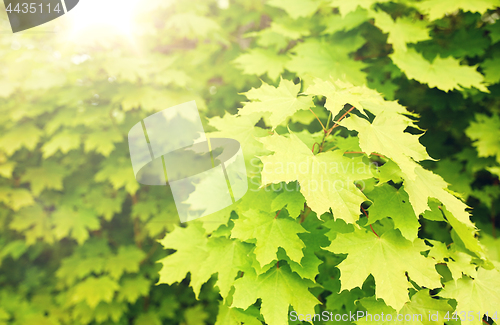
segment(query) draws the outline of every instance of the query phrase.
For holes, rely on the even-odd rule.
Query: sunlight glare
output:
[[[121,34],[125,36],[131,36],[134,27],[133,20],[136,9],[141,0],[81,0],[76,8],[68,13],[72,24],[72,33],[79,34],[90,31],[90,30],[116,34]]]

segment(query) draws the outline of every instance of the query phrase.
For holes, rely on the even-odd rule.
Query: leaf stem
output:
[[[332,118],[332,112],[330,111],[328,118],[326,123],[325,130],[328,129],[330,121]]]
[[[319,118],[310,107],[309,109],[311,112],[316,118],[322,127],[323,131],[326,132],[326,128],[325,127]]]
[[[304,210],[302,214],[300,215],[301,219],[300,218],[300,223],[303,223],[308,215],[309,215],[312,210],[311,208],[306,205],[306,203],[304,203]],[[307,213],[306,211],[307,209]]]
[[[278,219],[277,218],[281,211],[281,208],[276,214],[274,218],[274,219]]]
[[[381,237],[376,233],[371,224],[370,223],[370,227],[373,233],[379,238]],[[361,205],[361,209],[367,218],[369,218],[368,214],[367,213],[363,207]]]
[[[312,151],[314,153],[315,146],[317,143],[319,147],[319,143],[316,142],[313,144]]]
[[[328,130],[326,135],[328,136],[333,130],[334,128],[338,127],[341,120],[354,109],[356,108],[353,105],[349,110],[340,117],[338,121],[336,121],[334,125]]]
[[[353,106],[345,113],[340,117],[338,121],[336,121],[332,128],[328,129],[324,128],[324,134],[321,145],[320,146],[319,151],[318,153],[322,152],[326,138],[326,137],[330,135],[334,128],[335,128],[340,125],[338,124],[342,119],[356,107]],[[328,123],[331,117],[331,115],[330,114],[328,121]]]

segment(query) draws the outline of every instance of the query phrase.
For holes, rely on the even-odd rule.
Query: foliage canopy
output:
[[[69,22],[62,18],[43,26],[48,33],[1,34],[0,41],[0,252],[0,324],[218,324],[299,324],[290,313],[315,315],[327,310],[335,315],[365,311],[374,314],[423,314],[424,318],[411,324],[493,324],[500,305],[500,241],[497,237],[500,164],[500,69],[500,2],[496,0],[451,0],[399,1],[373,0],[165,1],[154,0],[139,4],[133,34],[118,36],[101,29],[74,35]],[[180,225],[169,187],[141,186],[133,176],[126,139],[128,130],[147,115],[195,98],[209,137],[230,137],[241,142],[249,178],[249,191],[238,203],[206,217]],[[7,21],[2,20],[0,29],[8,30]],[[429,315],[438,313],[438,320],[430,321]],[[369,323],[361,318],[355,324]]]

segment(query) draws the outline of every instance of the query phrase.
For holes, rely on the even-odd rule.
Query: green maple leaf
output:
[[[109,129],[107,130],[99,130],[96,132],[91,133],[87,135],[84,141],[84,146],[85,152],[95,151],[101,154],[106,157],[115,149],[115,145],[113,144],[123,141],[123,136],[115,129]]]
[[[349,31],[357,27],[368,20],[369,18],[367,10],[358,7],[358,9],[350,12],[344,16],[340,15],[330,15],[326,16],[323,23],[326,27],[322,33],[333,34],[339,31]]]
[[[331,3],[330,1],[332,7],[337,7],[339,10],[342,16],[346,16],[347,14],[356,10],[357,10],[358,6],[365,9],[370,10],[372,6],[376,3],[382,3],[390,1],[388,0],[363,0],[351,1],[335,0],[331,0]]]
[[[231,138],[237,140],[240,144],[246,160],[250,160],[256,156],[265,152],[261,143],[256,138],[268,135],[267,131],[254,125],[261,119],[261,114],[257,113],[248,115],[233,115],[226,113],[222,118],[218,117],[213,117],[208,120],[208,124],[216,128],[218,131],[207,133],[207,136],[213,138]]]
[[[94,178],[96,182],[100,182],[109,181],[112,185],[116,191],[124,186],[127,192],[132,195],[136,193],[139,188],[139,185],[136,179],[132,167],[131,169],[130,158],[124,157],[115,157],[114,158],[112,154],[108,159],[104,160],[101,165],[101,169],[96,173]]]
[[[262,322],[256,318],[261,315],[256,308],[251,308],[247,309],[251,312],[245,312],[244,310],[237,308],[231,308],[222,302],[219,304],[219,308],[217,318],[215,325],[243,325],[241,324],[250,325],[262,325]]]
[[[17,231],[23,233],[26,239],[26,244],[31,245],[35,244],[38,238],[42,238],[46,243],[54,243],[54,236],[52,230],[52,224],[48,215],[39,204],[37,204],[32,206],[23,208],[21,210],[14,214],[13,220],[9,223],[9,228]]]
[[[56,276],[67,286],[71,286],[78,280],[82,279],[91,274],[103,274],[107,257],[110,255],[109,248],[106,242],[102,241],[95,241],[89,240],[77,249],[77,251],[70,256],[62,260],[61,266],[57,269]]]
[[[328,42],[314,39],[309,39],[291,49],[294,54],[286,66],[287,70],[297,73],[301,77],[316,78],[321,78],[325,79],[330,78],[347,80],[355,84],[364,84],[366,80],[365,74],[362,70],[366,67],[364,63],[349,58],[348,54],[355,51],[365,43],[364,39],[359,36],[341,39],[336,39]]]
[[[483,13],[490,9],[494,9],[499,6],[500,6],[500,2],[497,0],[478,0],[474,1],[462,0],[449,1],[445,0],[426,0],[426,1],[415,3],[415,5],[423,13],[428,15],[429,20],[433,21],[442,17],[447,14],[450,14],[459,9],[466,11]]]
[[[357,229],[353,232],[345,234],[339,233],[327,249],[337,254],[348,254],[347,258],[338,266],[341,272],[341,290],[362,287],[364,281],[371,273],[374,277],[376,286],[376,297],[384,300],[387,305],[399,311],[409,299],[407,289],[412,287],[406,276],[406,271],[410,278],[418,284],[430,288],[441,287],[440,278],[434,267],[434,262],[420,254],[420,249],[425,247],[424,242],[418,239],[413,243],[402,237],[398,230],[387,231],[378,237],[374,234],[363,229]]]
[[[128,246],[120,246],[116,255],[112,255],[107,258],[107,261],[105,266],[105,270],[107,270],[112,278],[117,279],[121,277],[124,272],[135,273],[139,271],[140,263],[146,255],[142,250],[133,245]]]
[[[230,206],[232,202],[231,193],[229,190],[228,185],[225,179],[221,178],[222,174],[222,169],[219,169],[219,173],[212,173],[200,180],[195,186],[195,190],[189,194],[188,198],[182,202],[189,206],[189,211],[201,211],[205,214],[210,217],[211,214],[220,212],[221,206],[225,207]],[[245,183],[238,185],[241,187],[231,187],[232,192],[237,200],[246,192]],[[245,175],[243,174],[238,174],[242,180]],[[188,222],[192,220],[188,215]],[[207,195],[208,192],[212,195]]]
[[[239,115],[249,115],[257,112],[270,113],[269,120],[273,129],[275,128],[298,110],[308,109],[314,106],[312,100],[312,96],[303,96],[297,97],[301,87],[300,83],[295,85],[293,82],[285,79],[281,79],[279,86],[276,88],[265,83],[264,82],[260,88],[253,88],[244,94],[253,102],[245,102],[243,108],[239,110]]]
[[[331,78],[327,80],[316,78],[311,85],[307,88],[306,93],[311,94],[324,96],[326,97],[325,108],[332,112],[332,118],[334,119],[339,114],[346,104],[349,104],[359,109],[363,108],[362,102],[367,102],[379,100],[383,100],[381,96],[377,92],[370,89],[365,86],[355,87],[352,84]]]
[[[428,256],[435,258],[437,262],[441,263],[445,263],[450,271],[454,280],[456,281],[461,278],[463,274],[465,274],[473,277],[477,277],[476,265],[471,263],[472,261],[472,256],[457,250],[455,244],[450,245],[450,249],[448,249],[444,243],[437,241],[432,240],[428,240],[433,246],[430,250]]]
[[[477,276],[473,279],[467,277],[463,277],[457,281],[450,281],[445,283],[444,288],[438,295],[442,297],[455,299],[457,303],[456,311],[459,316],[461,311],[466,313],[470,311],[474,312],[474,320],[462,320],[462,325],[467,325],[471,324],[477,325],[482,324],[482,317],[478,317],[478,312],[482,315],[487,313],[490,317],[498,313],[498,306],[500,306],[500,295],[497,289],[500,285],[500,273],[497,269],[487,270],[480,267],[477,272]]]
[[[484,250],[479,241],[476,237],[477,233],[477,229],[475,226],[461,222],[453,213],[449,213],[447,208],[442,208],[447,220],[461,240],[466,248],[477,254],[480,258],[485,259],[485,254]],[[460,240],[453,238],[455,242],[457,242]],[[453,232],[451,236],[453,237]]]
[[[146,313],[141,313],[134,321],[134,325],[162,325],[162,321],[160,317],[157,313],[150,311]]]
[[[159,213],[159,208],[157,204],[155,204],[154,200],[150,200],[148,196],[148,200],[143,200],[139,199],[137,203],[132,206],[132,217],[137,218],[144,222],[150,219],[151,216],[156,215]]]
[[[425,147],[418,142],[419,136],[404,132],[406,128],[412,124],[410,119],[401,115],[388,112],[382,112],[376,116],[372,123],[355,115],[351,115],[350,117],[343,120],[341,124],[349,129],[358,131],[358,133],[360,147],[365,153],[370,154],[374,152],[381,154],[392,159],[401,169],[405,173],[411,178],[415,177],[414,169],[416,164],[411,159],[418,161],[432,158],[427,154]]]
[[[339,114],[346,104],[350,104],[360,110],[366,111],[367,110],[376,115],[385,112],[413,115],[415,115],[407,111],[405,107],[396,102],[385,101],[381,95],[377,92],[364,86],[353,86],[351,83],[333,79],[323,80],[316,78],[313,82],[307,89],[305,93],[324,96],[326,97],[325,108],[332,112],[333,120]]]
[[[152,218],[146,223],[145,227],[150,237],[156,237],[164,231],[168,232],[172,231],[174,226],[179,224],[179,218],[175,209],[173,202],[169,202],[171,203],[163,210]]]
[[[27,168],[25,173],[21,178],[21,182],[25,183],[29,182],[30,184],[31,191],[35,196],[39,196],[44,189],[63,190],[63,180],[67,173],[66,169],[62,165],[49,161],[43,161],[41,167],[37,167]]]
[[[166,86],[175,85],[181,87],[185,87],[193,83],[193,80],[185,71],[176,69],[165,69],[162,74],[156,74],[155,79],[156,83],[162,84]]]
[[[281,33],[275,31],[270,28],[266,28],[259,31],[250,32],[245,34],[244,37],[256,37],[257,39],[256,43],[261,47],[266,48],[270,48],[272,47],[279,51],[285,49],[289,43],[289,39]]]
[[[305,246],[302,240],[298,237],[298,233],[307,232],[304,228],[294,220],[290,218],[275,218],[273,214],[254,210],[250,210],[238,219],[234,221],[234,227],[231,233],[231,237],[239,239],[243,241],[255,240],[256,248],[254,251],[257,260],[262,267],[277,259],[277,252],[279,247],[282,247],[293,261],[300,263],[303,256],[302,250]]]
[[[321,4],[325,0],[302,0],[298,1],[278,0],[270,0],[265,4],[272,6],[280,8],[284,10],[294,19],[301,17],[306,17],[311,15],[315,13],[318,9]]]
[[[65,154],[72,150],[80,147],[81,139],[80,141],[81,135],[77,133],[70,130],[63,130],[50,138],[42,147],[43,157],[46,158],[53,156],[57,151],[61,151],[64,155]]]
[[[100,277],[90,277],[77,284],[72,290],[70,297],[72,303],[76,303],[84,301],[88,304],[89,307],[94,308],[102,301],[107,302],[112,302],[115,292],[120,288],[118,283],[109,277],[107,276],[102,276]]]
[[[274,211],[281,210],[286,206],[290,216],[294,218],[298,216],[304,208],[305,199],[303,195],[299,191],[295,190],[291,191],[285,190],[276,197],[272,202],[271,209]]]
[[[191,285],[196,296],[198,295],[202,284],[206,282],[211,277],[212,273],[208,272],[194,272],[200,269],[207,257],[207,245],[208,241],[204,230],[199,223],[191,223],[187,228],[181,228],[176,226],[174,230],[166,235],[160,242],[164,248],[177,250],[176,252],[162,259],[158,262],[162,264],[162,268],[159,273],[160,277],[158,283],[166,283],[170,285],[176,282],[181,282],[186,276],[189,271],[191,274]]]
[[[374,175],[378,178],[380,183],[385,183],[389,181],[392,181],[396,184],[400,183],[403,179],[403,175],[401,170],[396,163],[395,164],[392,160],[388,160],[385,164],[380,167],[376,166],[378,167],[374,170]]]
[[[299,275],[302,279],[309,279],[315,281],[316,276],[320,273],[318,267],[324,262],[316,256],[313,249],[306,246],[304,250],[304,257],[302,258],[300,264],[292,260],[285,254],[284,250],[279,249],[277,254],[279,261],[283,260],[287,262],[291,270]],[[308,244],[307,240],[303,240],[306,245]],[[267,270],[265,267],[263,270]]]
[[[480,65],[484,72],[485,76],[485,80],[487,83],[494,84],[500,82],[500,59],[498,58],[495,58],[491,59],[487,59],[483,61]]]
[[[460,65],[458,60],[451,57],[443,58],[437,56],[433,62],[429,62],[420,54],[413,49],[408,49],[407,51],[397,50],[390,56],[392,60],[406,75],[410,79],[414,79],[421,83],[428,84],[431,88],[435,87],[447,92],[454,89],[470,88],[474,87],[484,92],[489,92],[483,83],[484,79],[483,75],[478,72],[474,66],[470,66]]]
[[[288,56],[279,54],[274,50],[270,49],[254,48],[245,53],[242,54],[233,61],[245,74],[256,75],[260,76],[266,74],[268,75],[270,79],[276,80],[282,73],[286,64],[289,60]]]
[[[10,195],[9,201],[7,204],[13,211],[17,211],[24,207],[30,206],[34,204],[35,202],[31,192],[23,188],[15,188],[10,191]]]
[[[475,237],[476,229],[474,225],[470,220],[470,214],[465,210],[469,207],[447,190],[448,184],[439,176],[423,168],[419,165],[416,165],[415,170],[416,178],[412,179],[403,174],[405,190],[409,194],[409,199],[417,216],[426,211],[423,216],[428,219],[433,220],[440,221],[444,220],[437,211],[437,204],[432,202],[429,207],[429,199],[434,198],[441,202],[445,207],[441,209],[451,212],[447,216],[447,220],[457,233],[467,248],[477,253],[484,258],[484,252],[478,241]]]
[[[254,210],[258,206],[261,211],[272,211],[272,202],[277,196],[276,192],[267,188],[262,187],[260,183],[254,182],[253,181],[249,183],[249,190],[246,195],[242,199],[240,203],[235,206],[235,210],[238,215],[243,215],[249,210]]]
[[[418,237],[417,235],[420,224],[411,205],[407,194],[402,187],[397,189],[387,184],[383,184],[367,194],[368,198],[374,203],[368,208],[369,215],[368,224],[371,224],[386,217],[390,217],[394,222],[394,227],[400,230],[403,236],[407,239],[413,242]]]
[[[140,296],[148,296],[150,288],[151,281],[142,276],[137,276],[133,278],[126,278],[121,281],[117,299],[120,301],[126,301],[130,303],[135,303]]]
[[[273,155],[261,157],[264,167],[262,171],[262,185],[284,182],[299,181],[301,188],[301,192],[305,198],[310,208],[320,216],[331,208],[336,218],[341,218],[353,224],[359,217],[359,208],[361,203],[367,200],[363,193],[354,185],[354,181],[366,179],[372,177],[369,166],[363,163],[361,158],[348,158],[338,151],[331,151],[314,155],[299,139],[295,134],[291,133],[289,138],[275,134],[261,140],[268,151],[274,151]]]
[[[223,237],[217,238],[210,238],[207,245],[208,256],[203,266],[200,266],[200,272],[208,272],[211,274],[217,273],[218,275],[216,283],[224,300],[227,298],[235,280],[240,270],[245,270],[251,267],[251,262],[248,256],[252,248],[249,244],[243,243],[237,240],[233,240]]]
[[[21,256],[27,251],[28,247],[24,241],[22,240],[16,240],[8,242],[5,246],[4,246],[0,248],[0,267],[2,263],[2,260],[9,256],[14,260],[18,260],[20,256]],[[0,321],[1,319],[1,308],[0,310]]]
[[[12,173],[16,165],[14,162],[3,162],[3,160],[0,154],[0,176],[4,177],[5,178],[10,178],[12,177]]]
[[[480,241],[487,249],[487,254],[489,258],[495,261],[500,262],[500,238],[495,238],[485,233],[483,233],[482,232]]]
[[[73,237],[80,245],[88,239],[90,230],[97,230],[101,226],[98,218],[92,210],[80,209],[77,211],[71,208],[62,206],[52,214],[52,222],[54,226],[53,232],[55,237],[59,239],[66,237]]]
[[[482,157],[496,156],[496,160],[500,163],[500,118],[497,114],[491,117],[481,114],[476,114],[476,121],[471,122],[471,123],[465,132],[469,138],[474,141],[473,145],[476,147],[479,156]]]
[[[117,323],[127,310],[127,305],[125,304],[114,301],[110,302],[111,303],[100,302],[97,306],[94,311],[94,317],[97,323],[102,323],[108,320],[112,321]]]
[[[194,222],[200,222],[207,233],[212,233],[223,225],[227,225],[230,219],[231,215],[235,208],[232,204],[229,206],[224,208],[216,212],[198,219]]]
[[[251,250],[251,245],[223,237],[212,237],[207,239],[200,223],[191,223],[189,227],[185,228],[176,228],[161,241],[165,248],[170,248],[177,249],[177,252],[167,257],[160,261],[163,265],[160,275],[159,283],[166,283],[171,284],[175,282],[180,282],[190,271],[191,277],[191,285],[196,295],[198,294],[202,284],[206,282],[213,274],[217,273],[218,277],[216,283],[220,290],[222,297],[226,299],[237,275],[240,270],[245,270],[251,266],[248,256]]]
[[[462,162],[450,158],[446,158],[439,161],[434,171],[441,176],[446,181],[450,184],[450,190],[459,193],[465,198],[472,194],[472,190],[471,185],[473,183],[474,179],[471,173],[463,172],[464,168]]]
[[[282,35],[287,38],[293,40],[299,39],[303,37],[311,34],[311,29],[313,25],[309,20],[305,19],[300,19],[298,20],[287,17],[280,17],[272,21],[271,26],[267,29],[275,33]]]
[[[485,28],[490,32],[488,36],[491,38],[492,44],[493,44],[497,43],[500,39],[500,23],[496,22],[496,23],[490,25]]]
[[[183,322],[179,325],[204,325],[206,324],[205,320],[208,318],[208,313],[203,310],[203,305],[200,304],[193,307],[187,308],[184,312],[184,313],[185,322]]]
[[[447,210],[451,212],[456,219],[468,227],[474,228],[474,226],[470,220],[469,213],[465,211],[468,206],[448,191],[446,189],[448,185],[440,176],[435,174],[430,171],[426,170],[417,164],[414,171],[417,176],[415,179],[411,179],[407,176],[404,176],[405,191],[408,193],[410,201],[417,216],[427,210],[431,210],[428,205],[429,198],[435,198],[445,205]]]
[[[114,215],[122,210],[122,205],[125,198],[126,193],[122,192],[119,192],[114,195],[109,195],[104,189],[99,187],[94,187],[85,197],[89,207],[92,207],[99,215],[103,215],[105,220],[110,221]]]
[[[36,146],[39,140],[43,133],[34,123],[25,123],[18,126],[16,126],[6,131],[3,131],[0,137],[0,147],[3,152],[10,156],[18,150],[23,147],[27,148],[29,150],[33,150]]]
[[[278,260],[286,260],[292,271],[295,272],[304,279],[309,279],[314,281],[319,272],[318,267],[324,262],[316,256],[315,252],[321,251],[322,247],[328,246],[330,243],[325,235],[328,229],[322,228],[320,226],[321,221],[316,218],[306,218],[302,225],[310,232],[298,234],[299,236],[306,246],[303,250],[304,256],[299,263],[292,260],[286,255],[284,250],[280,249],[278,251]]]
[[[428,206],[429,210],[426,210],[422,215],[422,217],[428,219],[426,220],[438,221],[442,221],[446,222],[440,209],[440,202],[435,199],[429,199],[428,202]]]
[[[399,17],[394,21],[390,15],[382,11],[377,12],[372,12],[371,14],[375,19],[375,24],[385,33],[389,33],[387,42],[393,45],[394,49],[405,51],[407,50],[406,43],[415,43],[429,39],[430,39],[429,32],[429,28],[427,27],[427,22],[419,20],[415,21],[407,17]]]
[[[164,108],[162,104],[167,101],[172,99],[164,92],[160,92],[154,88],[148,87],[144,87],[138,88],[131,84],[123,84],[118,94],[113,98],[113,102],[121,105],[123,110],[126,112],[134,109],[140,107],[146,111],[158,110]]]
[[[300,314],[314,314],[314,306],[320,302],[309,292],[310,281],[301,279],[298,275],[294,273],[286,266],[282,266],[278,268],[272,268],[266,273],[258,275],[254,272],[245,272],[244,276],[235,281],[235,291],[233,297],[232,307],[236,307],[246,309],[258,299],[262,299],[261,312],[267,324],[280,325],[288,324],[288,312],[290,304]]]
[[[370,298],[364,298],[360,300],[361,305],[367,309],[367,313],[372,314],[372,321],[368,318],[364,317],[355,323],[360,325],[365,324],[390,325],[396,322],[401,324],[414,325],[440,325],[444,324],[444,318],[447,314],[449,316],[453,310],[446,300],[440,299],[435,299],[431,297],[428,290],[420,290],[412,296],[411,301],[406,303],[401,310],[397,311],[386,305],[383,301]],[[385,316],[384,317],[385,321],[373,321],[373,314],[381,315],[382,312]],[[404,317],[408,315],[411,315],[411,320],[406,320]],[[392,319],[387,321],[388,315],[392,315]],[[402,315],[402,320],[398,320],[398,315]],[[436,317],[437,313],[437,319],[430,317]]]

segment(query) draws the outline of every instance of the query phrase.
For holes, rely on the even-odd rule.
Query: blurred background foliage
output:
[[[426,131],[421,140],[434,160],[423,165],[441,175],[472,208],[472,219],[481,230],[481,241],[493,255],[500,253],[497,237],[500,160],[500,10],[496,1],[463,1],[441,0],[423,1],[224,0],[150,1],[133,3],[131,25],[123,20],[114,25],[75,28],[72,22],[80,7],[51,23],[20,33],[12,34],[3,8],[0,14],[0,292],[0,324],[191,324],[234,324],[217,316],[220,297],[210,284],[204,286],[197,301],[187,281],[172,285],[156,285],[160,266],[154,262],[167,255],[157,242],[179,222],[169,188],[140,186],[134,178],[125,136],[135,122],[157,111],[195,99],[207,130],[238,129],[224,113],[234,114],[246,98],[240,94],[265,82],[278,86],[280,76],[307,84],[315,77],[335,77],[375,89],[389,100],[396,100],[421,116],[418,125]],[[308,112],[298,112],[288,123],[292,131],[321,131],[320,123]],[[421,231],[446,242],[450,231],[444,223],[426,221]]]

